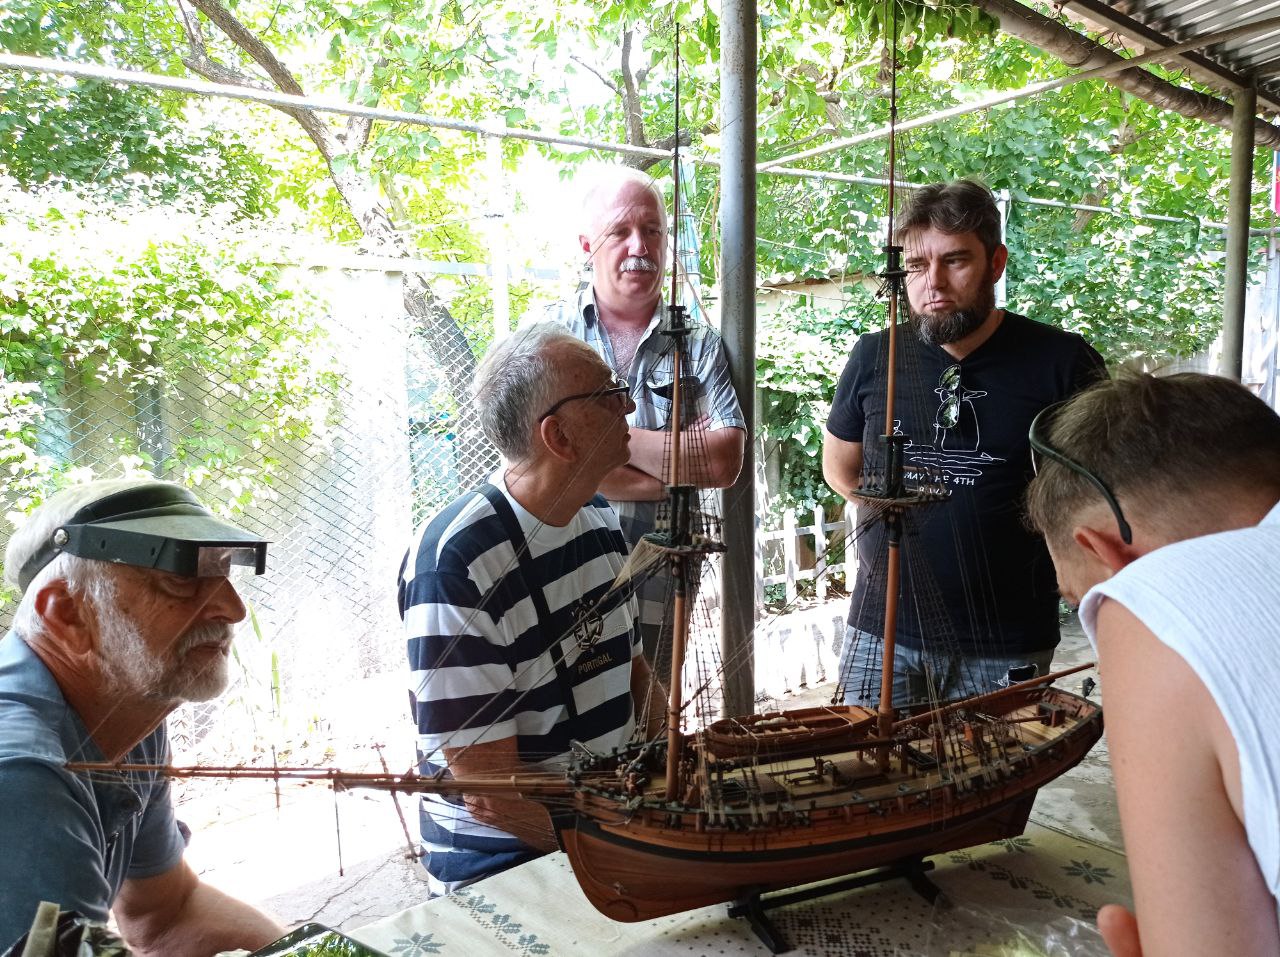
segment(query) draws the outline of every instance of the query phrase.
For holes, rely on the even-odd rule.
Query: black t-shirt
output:
[[[1024,525],[1021,502],[1032,473],[1027,433],[1033,417],[1044,408],[1106,375],[1102,357],[1081,337],[1008,312],[988,341],[958,362],[940,347],[923,343],[912,325],[904,323],[897,328],[898,367],[895,390],[895,432],[909,436],[904,455],[908,483],[933,477],[951,492],[946,501],[909,510],[904,521],[902,584],[897,633],[902,644],[918,648],[943,631],[941,638],[967,654],[1014,655],[1054,648],[1058,642],[1056,577],[1043,541]],[[882,473],[888,332],[860,336],[842,373],[827,425],[832,436],[862,445],[864,474]],[[858,538],[859,571],[849,623],[878,636],[884,627],[883,574],[886,527],[872,521]]]

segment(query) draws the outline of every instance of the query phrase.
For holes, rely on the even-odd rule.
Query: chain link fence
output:
[[[186,756],[245,758],[247,737],[262,748],[308,733],[327,711],[325,701],[341,695],[362,677],[404,670],[404,649],[396,603],[396,574],[414,527],[498,467],[498,455],[470,422],[471,410],[463,390],[492,330],[463,330],[442,297],[427,311],[405,302],[431,278],[377,270],[289,267],[310,293],[318,329],[300,360],[324,372],[319,391],[308,400],[312,425],[301,438],[271,438],[224,426],[233,406],[244,419],[245,392],[230,363],[167,377],[160,357],[148,381],[121,382],[85,374],[66,377],[57,395],[35,396],[44,409],[34,417],[37,450],[64,479],[118,476],[122,468],[191,483],[205,503],[270,540],[267,574],[236,582],[252,613],[237,629],[233,688],[214,703],[184,706],[169,720],[176,748]],[[230,342],[201,342],[199,349],[235,357]],[[195,466],[183,452],[198,438],[203,457]],[[15,605],[10,601],[0,613],[7,627]],[[448,297],[449,281],[428,286]],[[544,299],[557,294],[553,283],[545,283]],[[279,410],[256,409],[265,420]]]

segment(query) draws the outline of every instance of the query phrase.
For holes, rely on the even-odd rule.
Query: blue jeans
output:
[[[1014,655],[981,656],[897,646],[894,658],[892,702],[895,707],[924,702],[950,700],[996,690],[1007,685],[1049,673],[1054,650]],[[845,691],[844,704],[874,707],[878,705],[882,655],[882,638],[847,625],[841,654],[840,679]]]

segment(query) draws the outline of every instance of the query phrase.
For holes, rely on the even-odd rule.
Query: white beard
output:
[[[227,660],[221,653],[209,656],[208,664],[195,671],[187,661],[187,653],[195,646],[218,640],[230,641],[231,625],[224,623],[204,623],[183,633],[176,641],[176,660],[169,666],[149,648],[136,621],[117,608],[113,613],[99,614],[99,641],[103,671],[117,691],[165,701],[208,701],[220,695],[229,683]]]

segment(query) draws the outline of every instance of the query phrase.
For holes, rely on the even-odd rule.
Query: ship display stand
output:
[[[769,910],[844,893],[848,891],[877,885],[889,881],[902,879],[929,904],[934,904],[942,894],[942,890],[925,875],[935,868],[934,861],[916,857],[905,861],[796,890],[775,892],[767,896],[760,892],[753,892],[729,904],[727,909],[729,917],[745,921],[759,939],[772,954],[787,953],[791,948],[767,915]]]

